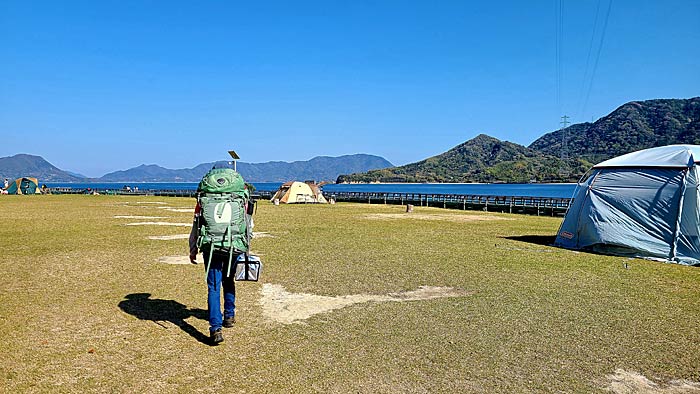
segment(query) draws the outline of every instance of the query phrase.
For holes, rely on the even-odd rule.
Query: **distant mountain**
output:
[[[541,153],[518,144],[499,140],[484,134],[480,135],[441,154],[422,161],[402,166],[371,171],[359,174],[341,175],[336,182],[501,182],[518,183],[533,181],[544,181],[561,180],[558,174],[560,163],[559,158]]]
[[[62,170],[65,172],[71,175],[76,177],[81,178],[83,178],[85,179],[90,178],[82,174],[66,170]]]
[[[621,106],[606,116],[592,123],[575,124],[565,129],[566,135],[568,156],[580,158],[593,164],[623,154],[642,149],[673,144],[700,144],[700,96],[689,99],[661,99],[642,101],[632,101]],[[562,144],[562,131],[558,130],[546,134],[534,141],[529,147],[543,153],[558,156],[560,155]]]
[[[0,158],[0,178],[7,178],[11,180],[22,177],[36,177],[41,183],[48,182],[78,182],[84,180],[65,171],[59,169],[41,157],[27,154],[18,154],[13,156]]]
[[[339,176],[337,182],[526,182],[530,181],[547,182],[575,181],[593,165],[607,159],[637,150],[672,144],[700,144],[700,96],[689,99],[662,99],[631,102],[623,105],[608,115],[592,123],[575,124],[565,129],[567,142],[567,161],[561,162],[562,130],[550,132],[537,139],[528,147],[500,140],[482,134],[446,152],[419,162],[398,167]]]
[[[291,180],[299,180],[334,181],[341,173],[358,172],[393,166],[390,162],[383,158],[377,156],[361,154],[334,157],[320,156],[307,161],[301,161],[289,162],[277,161],[262,163],[253,163],[237,162],[237,169],[248,182],[283,182]],[[127,170],[112,172],[101,177],[96,181],[107,182],[133,182],[137,181],[152,182],[197,182],[215,163],[204,163],[192,168],[180,169],[169,169],[156,165],[142,165]]]
[[[176,182],[190,182],[194,181],[193,169],[169,169],[153,164],[147,165],[143,164],[139,166],[125,170],[120,170],[106,174],[96,180],[103,182],[159,182],[163,181]]]
[[[393,167],[392,163],[382,157],[364,154],[355,154],[336,157],[321,156],[313,158],[307,161],[283,162],[272,162],[251,164],[247,163],[238,163],[238,169],[245,179],[250,179],[251,182],[282,182],[295,179],[300,180],[334,181],[342,173],[360,172],[389,167]]]
[[[558,130],[544,134],[527,147],[498,139],[482,134],[443,153],[418,162],[394,168],[391,163],[380,157],[368,155],[351,155],[336,157],[317,157],[307,161],[254,163],[238,162],[238,169],[247,181],[254,182],[282,182],[294,179],[303,180],[336,180],[340,182],[541,182],[574,181],[594,164],[612,157],[637,150],[671,144],[700,144],[700,97],[688,99],[662,99],[630,102],[592,123],[575,124],[565,129],[567,144],[567,161],[561,162],[562,131]],[[59,169],[37,156],[17,155],[0,159],[0,176],[13,179],[22,176],[35,176],[42,182],[83,182],[87,181],[120,182],[148,181],[153,182],[197,182],[215,163],[204,163],[190,169],[169,169],[154,165],[142,165],[131,169],[109,173],[98,179],[86,179]]]
[[[41,157],[24,154],[19,154],[14,156],[0,158],[0,178],[14,179],[24,176],[36,177],[42,182],[198,182],[202,177],[216,162],[204,163],[192,168],[180,169],[169,169],[156,165],[142,165],[130,169],[109,173],[99,178],[88,178],[82,175],[59,169],[51,164]],[[291,180],[299,180],[334,181],[341,173],[358,172],[393,166],[390,162],[383,158],[377,156],[362,154],[334,157],[320,156],[307,161],[284,162],[280,161],[261,163],[251,163],[237,162],[237,169],[248,182],[283,182]]]

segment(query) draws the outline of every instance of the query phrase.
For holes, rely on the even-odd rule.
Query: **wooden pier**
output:
[[[196,197],[196,190],[137,190],[139,191],[131,190],[129,191],[121,189],[85,188],[53,187],[48,189],[49,194],[85,194],[87,195],[95,193],[102,195],[112,195],[135,196],[156,196],[179,197]]]
[[[510,196],[446,194],[392,193],[370,192],[332,192],[334,193],[323,193],[327,200],[333,199],[337,202],[348,202],[376,204],[406,205],[410,204],[416,207],[436,207],[449,209],[470,210],[478,210],[490,212],[495,212],[555,216],[564,216],[571,202],[569,198]],[[93,192],[111,195],[153,196],[180,197],[196,197],[196,190],[145,190],[133,191],[92,189],[56,188],[50,188],[50,193],[63,194],[89,194]],[[269,200],[275,192],[267,191],[255,191],[252,196],[256,200]]]
[[[571,198],[535,197],[513,196],[479,195],[447,194],[390,193],[368,192],[336,192],[323,194],[328,199],[333,199],[337,202],[356,202],[374,204],[386,204],[405,205],[410,204],[416,206],[435,207],[465,210],[479,210],[491,212],[499,212],[554,216],[564,216],[571,202]]]

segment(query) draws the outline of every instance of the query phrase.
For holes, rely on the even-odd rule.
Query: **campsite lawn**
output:
[[[453,392],[604,392],[616,370],[636,372],[662,384],[675,380],[700,381],[700,268],[576,252],[549,247],[562,218],[541,217],[418,207],[409,215],[402,206],[354,204],[276,206],[262,200],[255,216],[255,231],[271,235],[254,239],[253,248],[265,261],[261,283],[237,283],[237,325],[224,331],[226,341],[218,347],[207,346],[206,295],[203,265],[163,264],[158,258],[187,254],[187,239],[154,240],[147,237],[189,233],[188,226],[126,225],[139,222],[190,223],[194,199],[140,197],[50,195],[46,196],[0,196],[1,283],[0,288],[0,392]],[[415,290],[423,285],[464,289],[464,296],[405,302],[367,302],[320,314],[286,325],[265,315],[262,305],[264,284],[282,285],[288,292],[332,296],[361,294],[380,295]]]

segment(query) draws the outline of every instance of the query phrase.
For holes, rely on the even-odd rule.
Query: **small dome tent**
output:
[[[305,183],[296,181],[290,181],[282,185],[272,197],[270,201],[278,200],[282,203],[327,203],[319,188],[316,184]]]
[[[17,179],[9,184],[8,188],[6,190],[8,194],[41,194],[41,191],[38,186],[38,181],[36,178],[28,177],[23,177]]]
[[[700,265],[700,240],[699,236],[700,216],[700,171],[697,166],[700,161],[700,145],[671,145],[633,152],[605,161],[594,166],[585,178],[580,181],[574,194],[574,199],[556,236],[555,245],[570,249],[590,250],[599,253],[647,258],[689,265]]]

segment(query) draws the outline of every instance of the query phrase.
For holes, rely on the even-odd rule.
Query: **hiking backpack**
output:
[[[250,199],[250,194],[241,175],[232,169],[228,168],[213,168],[203,177],[198,186],[197,193],[198,204],[201,210],[198,219],[199,234],[197,240],[197,247],[204,252],[209,254],[209,263],[215,251],[229,254],[229,259],[227,277],[230,276],[231,265],[234,255],[239,255],[248,252],[252,231],[252,217],[254,201]],[[210,264],[208,264],[206,269],[207,275]]]

